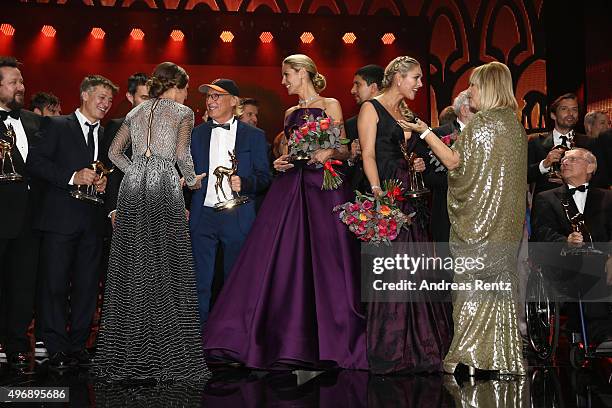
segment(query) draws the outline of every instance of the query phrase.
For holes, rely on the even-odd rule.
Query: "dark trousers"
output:
[[[192,245],[196,269],[196,277],[200,317],[202,324],[207,321],[209,313],[213,278],[215,273],[215,263],[218,246],[221,245],[223,254],[223,273],[226,280],[239,254],[248,233],[249,226],[244,232],[239,223],[237,211],[217,211],[209,207],[203,207],[197,229],[191,233]]]
[[[95,309],[97,299],[99,278],[99,266],[102,249],[102,237],[94,232],[85,230],[78,233],[66,235],[48,232],[44,232],[41,245],[41,265],[43,280],[42,295],[42,335],[49,353],[62,352],[68,353],[83,349],[90,331],[90,326]]]
[[[39,236],[31,230],[13,239],[0,239],[0,325],[4,339],[5,350],[9,353],[26,352],[30,350],[29,340],[27,336],[27,331],[32,319],[36,295],[36,285],[39,256]]]

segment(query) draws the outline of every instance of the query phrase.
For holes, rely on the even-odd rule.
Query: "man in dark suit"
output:
[[[27,365],[31,349],[27,331],[32,318],[35,300],[37,275],[38,271],[39,235],[32,227],[32,220],[39,207],[39,186],[30,176],[25,164],[29,159],[32,146],[38,143],[39,137],[40,116],[23,109],[25,88],[18,61],[12,57],[0,57],[0,139],[11,142],[12,146],[10,152],[15,171],[24,178],[20,180],[0,182],[0,216],[2,220],[0,230],[0,325],[8,361],[13,368],[21,368]],[[2,170],[5,174],[13,171],[7,154]]]
[[[554,129],[549,132],[530,136],[528,146],[528,183],[535,183],[534,194],[557,187],[562,183],[559,179],[548,180],[553,164],[559,163],[563,155],[564,150],[560,148],[553,148],[559,146],[565,146],[565,148],[578,147],[590,149],[590,139],[585,135],[574,132],[574,128],[578,121],[579,115],[579,108],[576,94],[569,93],[560,96],[552,103],[549,109],[550,116],[555,123]]]
[[[361,158],[361,152],[357,124],[358,114],[344,121],[346,136],[351,141],[350,150],[350,156],[348,162],[348,168],[344,167],[342,171],[346,174],[353,190],[363,191],[370,188],[366,181]],[[384,68],[377,65],[370,64],[360,68],[355,72],[353,80],[353,85],[350,91],[356,102],[360,107],[363,102],[371,99],[378,95],[382,89],[382,83],[384,75]]]
[[[448,243],[450,231],[450,224],[447,206],[448,175],[447,170],[436,157],[428,147],[426,157],[425,155],[426,170],[423,174],[423,179],[426,186],[432,191],[431,228],[432,237],[433,241],[441,243]],[[453,110],[456,116],[455,120],[433,129],[434,133],[450,145],[470,121],[474,114],[470,109],[468,91],[464,90],[456,96],[453,102]],[[438,247],[439,251],[446,253],[446,246],[442,244]]]
[[[136,73],[128,78],[128,87],[125,95],[132,107],[136,107],[141,103],[149,99],[147,83],[148,77],[145,73]],[[105,194],[105,208],[108,215],[111,220],[112,227],[114,228],[115,220],[117,199],[120,185],[124,175],[119,169],[116,168],[109,176]],[[106,155],[117,132],[125,120],[125,117],[115,119],[111,119],[104,128],[105,140],[104,150]],[[129,158],[132,153],[130,145],[125,153]]]
[[[561,171],[564,185],[541,193],[536,196],[533,204],[535,215],[532,219],[532,241],[554,243],[558,244],[544,247],[537,247],[532,253],[538,263],[549,267],[563,286],[569,288],[582,288],[583,296],[594,289],[600,292],[605,288],[604,270],[612,274],[612,262],[607,254],[601,257],[560,256],[561,248],[566,247],[579,247],[593,242],[597,248],[608,254],[612,240],[612,191],[595,188],[589,183],[597,167],[597,160],[589,150],[576,148],[566,152],[561,161]],[[592,340],[598,342],[612,339],[612,315],[610,311],[610,304],[587,302],[594,299],[586,298],[585,312]],[[577,328],[576,314],[574,309],[569,309],[573,327]],[[584,222],[585,228],[576,232],[571,224],[578,225],[578,221]],[[578,275],[578,271],[585,271],[588,275]]]
[[[211,295],[211,287],[215,269],[215,260],[218,246],[221,245],[223,250],[223,270],[226,278],[238,256],[255,218],[255,204],[253,200],[256,194],[266,189],[271,181],[270,165],[268,160],[266,139],[263,131],[237,120],[235,116],[239,98],[239,91],[234,81],[227,79],[217,79],[211,83],[200,86],[198,90],[206,95],[206,103],[210,120],[193,129],[191,150],[196,172],[208,174],[200,190],[194,192],[191,200],[190,227],[196,270],[200,315],[202,325],[208,320]],[[222,187],[229,199],[233,191],[251,198],[248,203],[226,210],[216,211],[214,206],[220,200],[225,201],[222,193],[216,194],[215,185],[217,178],[212,174],[218,166],[232,167],[228,151],[234,151],[238,162],[236,175],[232,176],[229,182],[224,177]]]
[[[104,217],[103,207],[95,204],[77,199],[70,194],[78,187],[94,185],[99,194],[105,191],[106,177],[99,177],[90,165],[96,160],[105,161],[103,130],[100,126],[100,121],[111,107],[113,96],[118,89],[110,80],[98,75],[86,76],[81,85],[81,106],[71,115],[45,118],[41,127],[42,142],[33,148],[27,166],[29,171],[44,182],[44,193],[36,226],[42,233],[41,251],[42,293],[42,331],[44,340],[50,355],[49,363],[51,368],[62,369],[78,364],[84,366],[90,365],[90,358],[85,346],[97,300],[99,276],[99,266],[102,248]],[[70,301],[70,321],[67,312],[68,298]]]

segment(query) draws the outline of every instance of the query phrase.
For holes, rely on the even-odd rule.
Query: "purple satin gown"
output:
[[[337,190],[321,191],[323,169],[306,166],[289,170],[275,179],[263,203],[253,227],[212,311],[204,332],[204,347],[207,354],[239,361],[252,368],[324,367],[339,367],[349,369],[367,369],[366,354],[365,318],[360,304],[359,287],[358,246],[345,226],[332,211],[334,206],[349,201],[352,196],[347,182]],[[304,122],[305,109],[298,109],[286,117],[285,126],[286,133]],[[322,114],[322,110],[310,108],[308,112],[316,117]]]

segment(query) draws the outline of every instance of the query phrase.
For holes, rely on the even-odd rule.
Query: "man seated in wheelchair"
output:
[[[558,296],[557,300],[565,302],[577,302],[579,297],[583,302],[584,312],[589,342],[595,344],[612,340],[612,260],[610,253],[612,238],[612,190],[607,190],[589,187],[589,181],[597,168],[596,158],[589,150],[576,148],[566,152],[561,161],[561,172],[564,184],[557,188],[539,193],[535,197],[532,210],[532,234],[530,240],[530,256],[536,265],[541,267],[546,284]],[[578,318],[577,307],[567,307],[568,319],[568,330],[579,331],[580,324]]]

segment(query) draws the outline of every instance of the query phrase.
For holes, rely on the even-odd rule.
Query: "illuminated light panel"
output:
[[[385,33],[381,38],[381,42],[382,40],[383,44],[388,45],[393,44],[393,43],[395,40],[396,39],[393,33]]]
[[[42,34],[46,37],[53,38],[51,37],[55,37],[56,31],[56,30],[53,26],[49,25],[44,25],[41,30]]]
[[[271,32],[262,32],[259,37],[260,41],[263,43],[270,43],[273,39],[274,38]]]
[[[229,43],[233,41],[234,37],[234,36],[231,31],[223,31],[219,36],[221,40],[225,43]]]
[[[13,26],[10,24],[4,23],[0,25],[0,30],[4,35],[9,36],[13,36],[15,32],[15,30]]]
[[[184,33],[180,30],[175,30],[177,29],[171,31],[170,37],[171,37],[173,41],[177,41],[178,42],[183,41],[184,37]]]
[[[133,39],[139,41],[143,40],[145,35],[143,31],[141,29],[135,28],[133,30],[132,28],[130,35],[132,38]]]
[[[352,32],[348,32],[343,35],[342,40],[343,40],[345,44],[353,44],[357,38],[355,34]]]
[[[310,32],[304,32],[300,37],[302,43],[309,44],[313,42],[315,38],[313,34]]]
[[[95,39],[104,39],[105,35],[105,31],[101,28],[97,27],[93,27],[90,33],[94,38]]]

